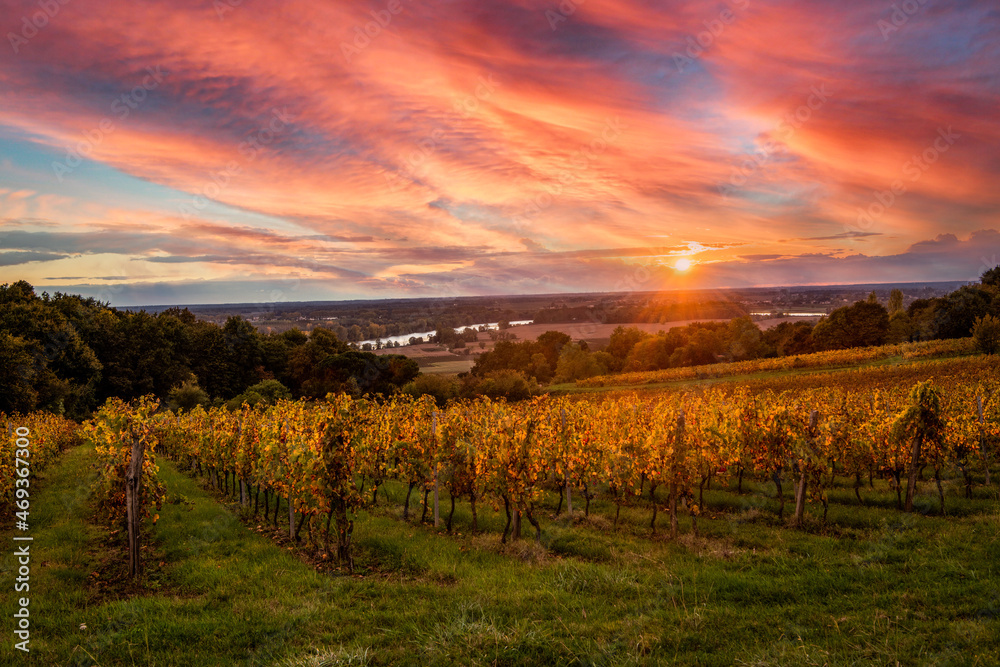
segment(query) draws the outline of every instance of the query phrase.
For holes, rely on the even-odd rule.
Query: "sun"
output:
[[[675,264],[675,269],[682,272],[688,270],[692,265],[692,261],[687,258],[680,258]]]

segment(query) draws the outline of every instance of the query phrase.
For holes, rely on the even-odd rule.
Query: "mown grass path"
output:
[[[169,495],[155,530],[159,544],[140,593],[116,601],[90,575],[100,564],[105,531],[88,523],[89,445],[70,451],[43,476],[41,489],[32,501],[32,654],[14,654],[10,638],[12,601],[6,607],[0,664],[7,665],[591,665],[685,664],[694,665],[1000,664],[1000,514],[994,501],[967,501],[958,517],[905,516],[888,506],[892,497],[865,508],[835,503],[828,529],[813,523],[809,533],[778,527],[761,499],[714,491],[707,504],[727,511],[699,522],[705,538],[677,543],[646,537],[647,512],[624,509],[625,529],[615,534],[597,519],[587,526],[545,519],[543,537],[549,553],[541,557],[528,541],[504,555],[496,552],[497,535],[451,537],[399,520],[393,508],[360,515],[354,537],[365,576],[320,574],[287,550],[242,525],[233,512],[162,458],[160,468]],[[11,590],[13,560],[5,546],[1,585]],[[482,508],[481,522],[495,529],[496,518]],[[456,517],[461,531],[470,521],[463,506]],[[595,502],[594,513],[614,510]]]

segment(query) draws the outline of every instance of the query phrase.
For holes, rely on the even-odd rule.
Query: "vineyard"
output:
[[[939,381],[872,388],[871,383],[780,392],[742,387],[710,388],[698,392],[611,396],[599,400],[549,397],[511,404],[483,399],[437,407],[429,397],[355,400],[345,395],[330,395],[325,402],[281,402],[267,409],[196,409],[188,413],[155,412],[155,402],[109,404],[84,430],[99,447],[99,500],[110,522],[121,518],[124,479],[132,440],[141,436],[151,443],[142,478],[148,504],[162,504],[163,490],[156,478],[155,452],[163,453],[208,478],[211,485],[238,492],[241,503],[279,526],[279,499],[286,501],[289,536],[298,540],[303,529],[312,545],[350,566],[353,522],[360,507],[378,502],[380,487],[392,481],[406,487],[403,517],[418,509],[424,521],[432,511],[435,525],[441,521],[438,497],[445,492],[450,503],[444,523],[451,532],[456,501],[470,503],[473,533],[477,530],[477,506],[487,505],[507,516],[502,541],[519,535],[522,516],[540,537],[540,505],[547,492],[560,494],[559,508],[589,514],[592,499],[599,497],[615,504],[615,526],[622,506],[648,509],[650,532],[656,532],[658,511],[668,512],[671,536],[677,537],[680,512],[696,532],[705,490],[715,483],[743,488],[744,478],[774,483],[782,519],[787,499],[791,524],[801,525],[807,501],[828,509],[827,489],[839,478],[849,479],[859,504],[873,479],[884,479],[895,492],[899,509],[910,511],[918,478],[930,473],[938,492],[938,513],[947,512],[943,482],[955,478],[968,498],[977,479],[990,485],[990,468],[1000,435],[1000,387],[995,361],[959,362]]]
[[[0,516],[5,524],[9,522],[16,508],[20,510],[21,505],[15,505],[15,497],[22,502],[29,496],[32,477],[43,471],[66,449],[81,442],[77,424],[67,419],[45,413],[6,416],[0,413],[0,423],[5,426],[6,436],[0,447]],[[31,471],[27,477],[18,475],[16,469]]]
[[[810,353],[801,355],[671,368],[655,371],[631,372],[590,378],[576,383],[581,387],[600,387],[637,385],[717,378],[767,372],[859,365],[897,357],[903,360],[913,360],[947,356],[965,355],[973,353],[975,349],[972,338],[962,338],[897,344]]]
[[[153,399],[108,402],[83,426],[42,414],[10,417],[3,458],[6,507],[16,508],[18,486],[31,485],[33,644],[51,665],[133,664],[137,654],[152,664],[844,664],[919,664],[941,662],[996,664],[995,635],[1000,600],[995,597],[996,450],[1000,441],[1000,365],[993,357],[965,357],[708,384],[671,391],[625,391],[542,397],[518,404],[479,399],[436,405],[432,399],[327,397],[324,402],[284,401],[270,407],[169,412]],[[29,452],[32,477],[23,485],[6,471]]]

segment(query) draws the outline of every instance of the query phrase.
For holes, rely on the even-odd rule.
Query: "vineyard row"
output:
[[[325,402],[283,402],[265,409],[197,409],[181,415],[157,411],[153,400],[132,404],[110,401],[85,429],[98,446],[103,481],[98,483],[109,514],[121,518],[123,478],[136,437],[148,440],[143,482],[149,501],[162,501],[163,490],[156,478],[155,452],[162,452],[218,481],[231,475],[244,503],[249,503],[251,487],[264,494],[265,514],[269,515],[272,497],[277,525],[278,496],[288,501],[293,536],[305,525],[331,556],[331,538],[339,558],[349,563],[351,534],[357,510],[389,480],[401,481],[407,489],[404,514],[408,516],[413,492],[423,495],[426,513],[429,495],[445,490],[452,497],[470,501],[475,531],[477,503],[506,511],[505,541],[521,515],[540,533],[538,505],[547,489],[562,493],[571,511],[573,494],[583,499],[585,513],[596,494],[611,498],[619,509],[648,492],[656,526],[656,489],[665,490],[672,534],[677,535],[677,509],[686,507],[696,531],[702,490],[715,478],[752,476],[776,481],[784,515],[783,482],[792,484],[793,523],[800,523],[807,500],[827,505],[827,490],[837,476],[854,480],[856,494],[864,477],[888,478],[902,509],[911,510],[918,471],[932,469],[944,511],[943,477],[957,476],[970,496],[975,477],[987,480],[1000,433],[999,384],[994,377],[971,372],[948,377],[936,386],[932,382],[860,392],[845,388],[781,393],[709,390],[695,393],[610,397],[600,400],[545,397],[517,404],[481,399],[438,408],[430,398],[353,399],[345,395],[330,395]]]

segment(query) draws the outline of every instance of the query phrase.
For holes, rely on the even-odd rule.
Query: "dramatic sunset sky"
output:
[[[1000,9],[996,0],[727,0],[570,0],[545,2],[478,0],[150,0],[0,0],[0,281],[29,280],[38,290],[78,292],[120,305],[663,289],[754,285],[973,280],[1000,260]]]

